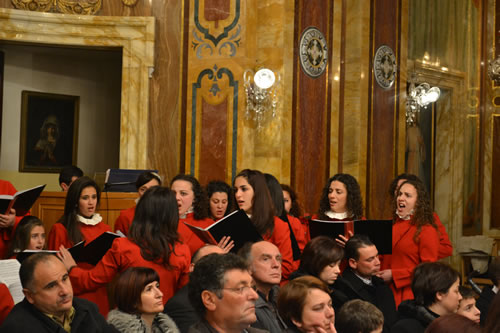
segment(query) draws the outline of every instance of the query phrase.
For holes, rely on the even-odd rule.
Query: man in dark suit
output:
[[[384,328],[383,332],[389,332],[391,327],[397,319],[397,313],[393,294],[391,290],[377,274],[380,270],[380,262],[377,248],[366,235],[355,235],[348,240],[345,246],[345,259],[347,260],[348,266],[344,271],[341,278],[334,283],[333,288],[337,293],[342,295],[342,297],[333,298],[334,308],[339,309],[347,301],[355,299],[360,299],[373,304],[384,314]]]
[[[485,323],[490,305],[496,295],[497,295],[500,288],[500,257],[494,257],[491,261],[488,268],[488,274],[493,283],[493,286],[485,286],[482,291],[476,303],[477,308],[481,311],[480,318],[480,322],[482,326]]]
[[[169,299],[164,308],[164,312],[174,320],[178,327],[181,333],[186,333],[192,324],[200,320],[199,316],[191,304],[188,298],[188,285],[186,285],[177,292],[173,297]],[[221,254],[225,252],[220,248],[214,245],[205,245],[196,251],[192,257],[192,260],[190,270],[192,272],[197,261],[207,255],[214,253]]]

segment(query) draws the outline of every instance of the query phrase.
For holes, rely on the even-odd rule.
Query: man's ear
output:
[[[213,292],[207,290],[203,290],[201,294],[201,298],[203,303],[205,307],[208,311],[215,311],[217,306],[216,298],[217,299],[218,299],[217,295]]]
[[[296,320],[297,319],[291,318],[292,323],[298,328],[302,327],[302,323],[301,322]]]
[[[351,258],[348,261],[349,267],[353,269],[354,270],[358,269],[357,268],[357,261],[355,259]]]
[[[69,186],[63,182],[61,183],[60,184],[60,185],[63,191],[66,192],[68,191]]]
[[[30,304],[34,304],[34,300],[32,294],[33,296],[33,292],[26,288],[23,288],[23,292],[25,296],[25,297]]]

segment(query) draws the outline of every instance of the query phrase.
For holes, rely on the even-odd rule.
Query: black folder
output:
[[[14,195],[0,195],[0,214],[8,214],[11,208],[16,209],[16,216],[22,216],[27,214],[33,205],[40,195],[46,185],[44,184],[25,190],[16,192]]]
[[[309,224],[311,238],[322,235],[328,236],[333,238],[337,238],[339,234],[347,237],[349,229],[355,234],[362,234],[368,236],[378,249],[379,254],[392,254],[392,220],[366,220],[344,221],[311,220]]]
[[[236,253],[245,243],[261,241],[262,238],[250,219],[243,210],[238,210],[228,215],[205,228],[194,226],[184,222],[198,237],[207,243],[217,245],[224,236],[230,236],[232,241],[234,242],[234,246],[231,251]]]

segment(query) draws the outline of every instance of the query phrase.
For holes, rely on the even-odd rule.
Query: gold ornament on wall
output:
[[[127,6],[131,7],[136,5],[138,0],[122,0],[122,3]]]
[[[87,1],[69,0],[12,0],[12,3],[16,9],[43,12],[50,12],[81,15],[92,15],[98,12],[102,6],[102,0],[85,0]]]

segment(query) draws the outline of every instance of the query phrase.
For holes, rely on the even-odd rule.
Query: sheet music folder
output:
[[[73,258],[76,262],[85,262],[95,266],[111,247],[114,240],[119,237],[123,237],[123,234],[109,232],[105,232],[85,246],[85,241],[80,242],[68,249]],[[16,259],[22,263],[22,261],[31,255],[36,253],[43,252],[56,254],[59,251],[43,250],[27,250],[18,253]]]
[[[250,219],[243,210],[238,210],[228,215],[205,228],[198,227],[187,223],[185,223],[199,238],[207,243],[217,245],[220,240],[225,236],[230,236],[232,241],[234,241],[234,246],[231,252],[237,252],[246,242],[255,242],[263,240]]]
[[[379,254],[392,254],[392,220],[365,220],[343,221],[314,220],[310,220],[309,226],[311,238],[322,235],[328,236],[333,238],[337,238],[339,234],[348,237],[348,231],[351,231],[355,234],[363,234],[369,237],[378,249]]]
[[[22,216],[27,214],[31,208],[42,192],[46,185],[44,184],[29,189],[16,192],[14,195],[0,195],[0,214],[7,214],[10,210],[12,208],[16,210],[16,216]]]
[[[135,183],[139,175],[146,171],[153,172],[157,173],[157,170],[148,170],[126,169],[107,169],[106,174],[104,187],[104,191],[111,192],[137,192],[137,187],[136,189]]]

